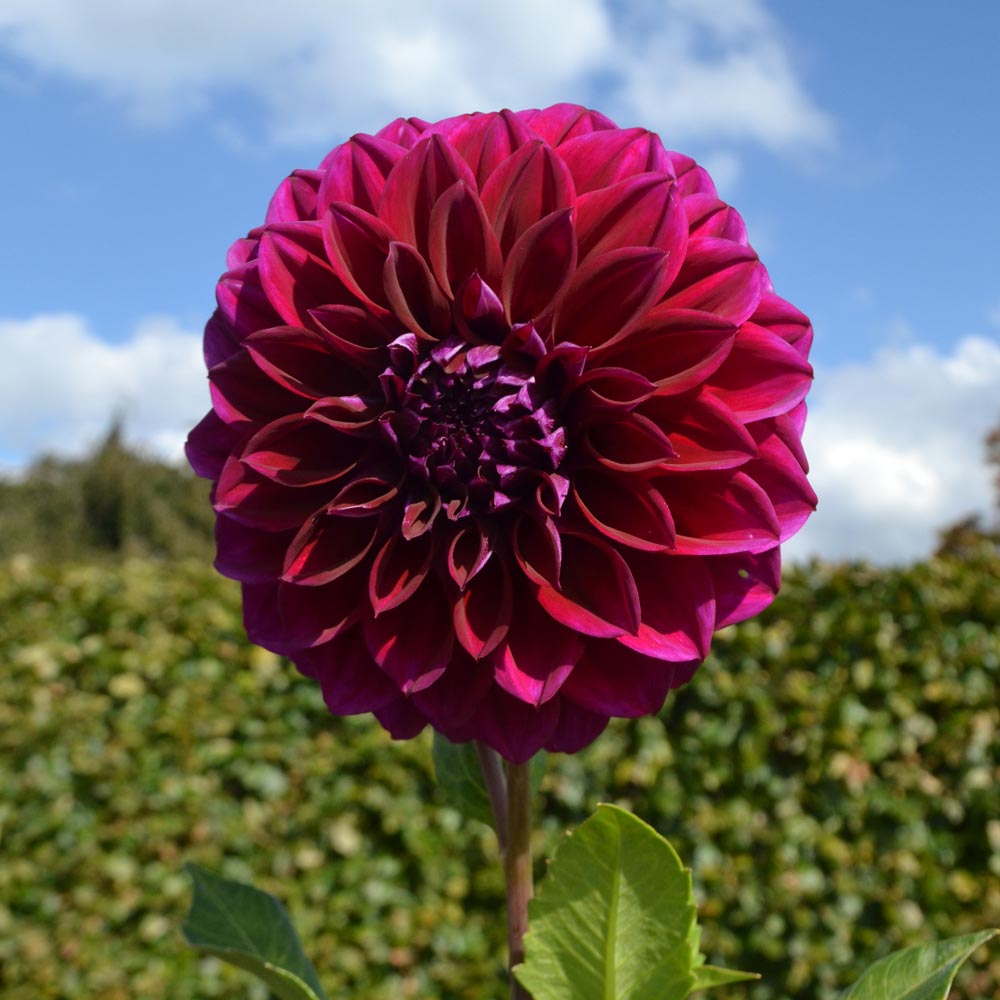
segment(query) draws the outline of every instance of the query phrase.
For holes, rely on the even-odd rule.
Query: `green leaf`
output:
[[[887,956],[870,966],[856,983],[840,996],[837,1000],[945,1000],[958,969],[973,952],[1000,931],[992,929],[929,944],[911,947]]]
[[[726,969],[707,965],[700,965],[693,970],[695,982],[691,992],[760,978],[759,974]]]
[[[605,804],[559,845],[537,897],[529,905],[529,931],[525,938],[526,960],[514,973],[535,1000],[683,1000],[694,986],[697,951],[691,877],[668,842],[651,827],[623,809]]]
[[[493,826],[492,809],[480,766],[478,753],[473,742],[453,744],[435,730],[433,741],[432,755],[437,780],[452,804],[468,817]],[[537,793],[544,775],[547,755],[542,750],[531,760],[531,783],[533,796]]]
[[[193,901],[181,930],[190,945],[252,973],[262,980],[280,1000],[326,1000],[315,969],[304,953],[284,907],[275,897],[251,886],[223,878],[189,862],[184,866],[194,883]]]

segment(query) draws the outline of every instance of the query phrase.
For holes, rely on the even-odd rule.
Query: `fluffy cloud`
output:
[[[21,320],[0,320],[0,355],[5,359],[0,371],[0,462],[9,467],[20,467],[40,452],[79,454],[103,435],[116,411],[124,416],[129,439],[167,458],[180,459],[187,431],[209,406],[199,334],[184,331],[171,319],[155,318],[142,322],[128,342],[108,344],[95,335],[81,317],[70,314],[49,314]]]
[[[195,0],[89,0],[6,0],[0,10],[0,46],[38,69],[87,82],[143,119],[162,122],[211,107],[212,100],[236,94],[250,95],[266,112],[272,139],[291,141],[326,141],[404,113],[434,118],[475,108],[532,106],[570,99],[600,102],[627,123],[640,122],[659,129],[673,142],[690,138],[756,141],[773,149],[827,145],[833,138],[833,122],[809,98],[797,76],[792,45],[759,0],[639,0],[627,6],[608,0],[512,0],[504,5],[431,0],[417,6],[396,0],[371,0],[363,4],[334,4],[321,0],[288,0],[279,6],[222,0],[206,5]]]
[[[812,466],[811,480],[821,500],[818,512],[787,550],[793,558],[813,553],[833,558],[868,558],[883,562],[903,561],[927,554],[934,544],[937,530],[968,514],[991,510],[993,489],[984,459],[984,437],[1000,420],[1000,342],[971,335],[959,341],[949,355],[918,344],[884,349],[870,362],[819,372],[804,440]]]

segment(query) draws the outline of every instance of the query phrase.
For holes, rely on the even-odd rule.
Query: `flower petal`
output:
[[[329,514],[324,510],[313,515],[304,523],[288,548],[282,575],[284,581],[309,586],[320,586],[331,582],[357,566],[369,553],[378,535],[379,518],[375,517],[359,518],[345,518]]]
[[[227,459],[240,439],[240,434],[221,420],[214,410],[210,410],[189,434],[185,446],[185,455],[197,475],[203,478],[214,480],[218,478]]]
[[[611,364],[635,371],[656,385],[659,395],[685,392],[699,385],[720,367],[732,349],[738,329],[735,325],[711,313],[658,306],[650,311],[642,322],[625,338],[598,350],[602,364]]]
[[[766,275],[754,250],[749,246],[723,239],[704,237],[689,240],[685,261],[663,302],[671,308],[695,309],[713,313],[737,325],[746,321],[758,306],[765,287]]]
[[[555,731],[544,746],[548,752],[575,753],[592,743],[603,731],[610,720],[607,714],[591,712],[562,697],[559,702],[559,720]]]
[[[508,571],[501,557],[495,557],[485,563],[481,571],[468,581],[464,590],[459,591],[455,599],[453,616],[455,635],[467,652],[477,660],[487,656],[502,641],[508,630],[511,620],[512,589]]]
[[[429,261],[438,283],[446,294],[453,297],[455,289],[473,274],[479,275],[492,285],[497,283],[503,264],[500,247],[477,193],[464,182],[458,181],[441,195],[431,213],[429,244]]]
[[[388,306],[383,283],[383,271],[390,244],[395,239],[392,229],[376,216],[348,203],[334,202],[326,213],[322,230],[324,242],[331,266],[345,286],[379,315],[383,315]]]
[[[542,142],[529,142],[517,150],[512,156],[497,167],[481,191],[481,199],[505,257],[524,232],[542,219],[560,210],[572,208],[574,203],[574,190],[570,174],[563,161],[556,153]]]
[[[618,642],[589,643],[587,650],[562,688],[563,697],[594,713],[605,713],[617,717],[631,718],[659,712],[669,691],[689,681],[694,674],[700,661],[681,663],[665,661],[634,652]]]
[[[581,261],[591,256],[626,247],[658,247],[670,256],[664,283],[669,284],[676,276],[683,262],[688,238],[687,218],[681,200],[670,178],[660,173],[652,172],[629,177],[615,184],[581,196],[577,203],[577,228]]]
[[[431,215],[433,207],[444,192],[458,181],[465,181],[472,189],[476,187],[474,175],[457,151],[440,135],[432,134],[418,140],[410,151],[396,163],[386,180],[378,210],[378,214],[394,233],[396,240],[409,244],[425,257],[428,253]]]
[[[573,475],[573,495],[577,505],[588,522],[602,535],[610,540],[631,548],[654,552],[671,550],[674,546],[675,536],[673,520],[668,507],[659,493],[643,480],[636,477],[609,474],[599,470],[581,469]]]
[[[239,459],[259,474],[283,486],[294,487],[308,487],[333,482],[356,468],[366,450],[366,444],[356,436],[336,429],[319,421],[307,419],[300,415],[290,415],[271,422],[254,435],[245,445]]]
[[[323,177],[317,196],[316,217],[322,217],[333,202],[345,202],[356,206],[366,212],[375,213],[386,178],[405,151],[403,147],[388,139],[359,134],[339,146],[326,157],[321,165]]]
[[[449,134],[449,141],[462,156],[473,171],[480,190],[496,168],[513,154],[520,147],[535,137],[535,133],[516,115],[510,111],[506,110],[497,113],[472,115]]]
[[[673,177],[673,165],[656,134],[640,128],[595,131],[564,142],[559,146],[559,154],[570,170],[578,196],[639,174],[653,171]]]
[[[683,476],[660,477],[655,480],[673,514],[677,533],[676,550],[678,554],[704,555],[725,554],[744,551],[759,552],[774,546],[780,540],[780,524],[767,494],[747,475],[739,471],[691,473]]]
[[[530,581],[558,590],[561,564],[561,538],[552,517],[537,518],[528,514],[521,514],[515,522],[513,533],[513,547],[516,561]]]
[[[744,323],[725,362],[707,381],[712,392],[740,418],[745,421],[757,420],[787,412],[805,397],[812,380],[812,368],[793,346],[771,331],[752,323]]]
[[[669,439],[659,426],[644,416],[633,412],[629,413],[612,414],[610,419],[590,427],[583,436],[582,447],[601,467],[624,472],[634,472],[656,468],[677,455]]]
[[[355,567],[355,569],[322,586],[305,586],[283,581],[279,582],[277,593],[278,610],[288,643],[296,650],[311,648],[327,642],[360,620],[363,608],[354,598],[363,582],[365,573],[363,567]]]
[[[555,146],[581,135],[596,131],[616,128],[613,121],[601,113],[570,103],[560,103],[544,109],[521,112],[517,116],[549,144]]]
[[[563,209],[546,216],[523,233],[508,254],[503,274],[501,295],[507,317],[512,324],[526,323],[546,314],[552,307],[576,266],[577,249],[571,209]]]
[[[296,170],[280,184],[269,204],[265,220],[266,224],[312,220],[316,218],[317,191],[324,175],[321,171],[309,170]]]
[[[608,544],[588,536],[564,531],[562,535],[562,556],[559,591],[544,585],[538,591],[538,602],[553,618],[579,633],[604,638],[637,633],[640,622],[639,598],[634,581],[623,557]]]
[[[346,395],[358,390],[359,384],[358,374],[345,367],[342,358],[333,348],[330,339],[318,333],[298,327],[284,326],[259,331],[246,338],[244,345],[256,364],[271,380],[291,392],[313,400],[332,395]]]
[[[263,583],[276,581],[281,575],[286,551],[294,535],[294,531],[275,532],[252,528],[221,514],[216,520],[215,528],[216,550],[215,569],[224,576],[245,583]]]
[[[716,618],[713,580],[703,559],[662,554],[629,552],[627,560],[640,595],[641,624],[636,636],[621,636],[618,641],[623,645],[637,652],[660,659],[678,662],[704,659],[708,654]]]
[[[284,231],[292,227],[286,226],[280,230],[276,227],[268,229],[261,237],[259,259],[261,284],[269,302],[285,323],[296,326],[307,326],[309,310],[318,306],[335,303],[349,304],[353,297],[339,277],[325,260],[306,246],[300,231],[293,234]]]
[[[366,619],[363,624],[364,635],[370,652],[381,669],[392,678],[404,694],[420,690],[433,684],[445,670],[450,660],[454,641],[450,609],[444,592],[433,576],[428,576],[406,603],[386,610],[376,618]]]
[[[534,597],[522,590],[517,594],[511,626],[504,639],[492,656],[497,684],[520,700],[536,706],[544,703],[556,695],[584,651],[585,644],[578,633],[554,620],[540,608]]]
[[[358,628],[355,628],[318,647],[296,654],[296,664],[302,672],[320,683],[324,700],[331,712],[341,716],[377,710],[399,698],[399,690],[374,663]]]
[[[393,313],[406,329],[427,339],[437,339],[451,331],[451,311],[448,302],[435,280],[425,260],[411,247],[402,243],[392,242],[385,260],[382,279],[386,298]]]
[[[742,466],[758,454],[755,440],[740,420],[710,392],[703,391],[682,396],[657,396],[642,405],[639,412],[661,428],[669,428],[669,440],[676,453],[660,465],[664,471],[688,472],[731,468]]]
[[[667,254],[657,248],[625,248],[591,258],[577,269],[556,311],[554,322],[555,340],[590,347],[606,345],[622,338],[642,319],[649,308],[663,293],[668,263]]]
[[[327,485],[291,488],[281,485],[262,475],[234,456],[227,460],[215,488],[214,510],[221,514],[226,514],[243,524],[269,531],[285,531],[299,528],[308,517],[325,505],[331,491]]]
[[[706,565],[713,576],[716,599],[717,629],[743,621],[757,614],[771,604],[780,587],[780,549],[775,547],[757,554],[743,553],[719,557],[706,560]]]
[[[402,604],[412,596],[423,582],[430,568],[435,549],[432,533],[426,533],[416,539],[406,540],[400,535],[393,534],[378,552],[371,568],[368,583],[369,598],[375,616]]]

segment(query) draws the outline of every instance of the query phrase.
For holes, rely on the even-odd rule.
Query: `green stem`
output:
[[[503,857],[506,885],[508,926],[509,966],[511,970],[524,960],[523,938],[528,926],[527,905],[533,894],[533,881],[531,847],[531,807],[530,762],[522,764],[507,763],[507,807],[508,811],[507,842]],[[511,1000],[530,1000],[530,996],[511,974]]]

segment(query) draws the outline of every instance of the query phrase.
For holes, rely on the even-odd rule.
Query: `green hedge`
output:
[[[433,784],[428,737],[395,745],[367,718],[337,720],[326,714],[315,686],[242,637],[237,589],[200,564],[167,565],[153,561],[43,569],[22,558],[4,565],[0,588],[0,993],[6,1000],[258,997],[245,977],[185,948],[178,931],[190,892],[180,867],[185,858],[276,892],[285,900],[330,993],[361,998],[501,998],[502,888],[491,833],[448,808]],[[573,758],[553,756],[543,789],[546,818],[537,836],[540,856],[602,800],[630,807],[668,836],[694,871],[710,962],[763,972],[762,983],[727,990],[731,1000],[827,999],[875,957],[907,944],[1000,924],[1000,592],[996,549],[987,546],[898,571],[818,565],[790,574],[777,607],[759,620],[720,634],[713,658],[657,718],[615,724],[590,750]],[[1000,995],[1000,954],[969,968],[954,996],[974,1000]]]

